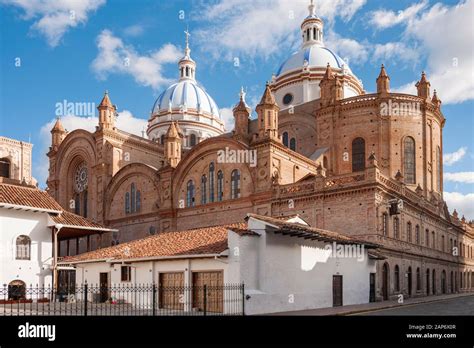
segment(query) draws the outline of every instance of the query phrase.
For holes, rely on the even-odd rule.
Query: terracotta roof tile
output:
[[[56,215],[51,215],[52,220],[56,223],[70,226],[91,227],[91,228],[106,229],[103,225],[96,223],[81,216],[65,211],[60,214]]]
[[[227,230],[237,230],[240,235],[246,228],[246,223],[239,223],[235,224],[201,228],[182,231],[166,232],[162,232],[155,235],[110,247],[104,248],[81,254],[64,258],[62,262],[72,262],[107,259],[117,259],[121,260],[141,258],[162,257],[170,256],[191,255],[218,254],[224,251],[228,248],[227,237]]]
[[[365,245],[366,247],[377,248],[379,245],[354,238],[355,237],[348,236],[341,233],[325,230],[297,223],[292,223],[276,218],[249,213],[247,216],[271,224],[277,227],[280,232],[291,235],[305,235],[311,237],[313,234],[314,239],[331,242],[337,242],[343,244],[356,244]]]
[[[6,184],[2,183],[0,186],[0,206],[2,203],[7,204],[25,206],[42,209],[58,211],[63,211],[62,207],[46,192],[35,188],[25,186]]]

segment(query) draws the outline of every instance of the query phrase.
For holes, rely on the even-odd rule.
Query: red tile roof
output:
[[[96,223],[81,216],[65,211],[57,215],[50,215],[55,224],[60,224],[68,226],[87,227],[96,229],[109,230],[109,229],[100,224]]]
[[[55,224],[61,224],[70,226],[109,230],[109,229],[100,224],[91,221],[83,217],[63,210],[63,209],[48,193],[37,188],[29,186],[0,183],[0,206],[11,205],[30,207],[33,209],[43,209],[47,210],[51,218]]]
[[[10,204],[11,205],[25,206],[35,208],[57,211],[63,211],[62,207],[46,192],[32,187],[0,183],[0,205]]]
[[[64,258],[63,262],[68,263],[97,260],[110,259],[124,260],[129,259],[161,257],[187,255],[194,255],[217,254],[221,253],[228,248],[227,231],[230,229],[241,235],[259,235],[246,229],[246,223],[237,223],[235,224],[200,228],[182,231],[167,232],[163,232],[141,239],[128,242],[115,246],[104,248],[81,254]]]
[[[287,235],[299,236],[316,240],[331,242],[335,242],[343,244],[355,244],[364,245],[369,248],[377,248],[379,245],[361,240],[341,233],[321,229],[297,223],[290,223],[277,218],[248,213],[248,218],[253,218],[270,224],[276,227],[278,232]]]

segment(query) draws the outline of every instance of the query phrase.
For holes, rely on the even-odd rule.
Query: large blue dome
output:
[[[220,119],[219,109],[212,97],[208,94],[202,86],[192,79],[183,79],[178,82],[173,84],[160,94],[155,102],[152,110],[152,114],[158,114],[162,112],[167,112],[171,110],[181,110],[179,109],[193,110],[199,113],[204,113]]]

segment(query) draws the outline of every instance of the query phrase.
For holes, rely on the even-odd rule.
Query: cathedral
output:
[[[99,121],[94,133],[79,129],[67,133],[58,118],[52,130],[52,143],[48,153],[49,163],[48,192],[65,209],[116,230],[95,241],[95,248],[114,245],[167,231],[176,231],[241,222],[248,213],[277,217],[298,216],[312,226],[349,235],[378,245],[385,258],[377,261],[376,300],[393,299],[400,295],[411,297],[473,290],[474,284],[474,226],[454,211],[451,215],[443,198],[443,128],[446,121],[441,110],[441,101],[424,72],[417,84],[417,96],[390,92],[390,76],[382,64],[375,93],[367,93],[348,65],[324,43],[324,23],[311,3],[308,15],[301,24],[301,48],[284,62],[266,85],[256,111],[258,117],[253,120],[243,90],[233,110],[235,123],[232,132],[225,131],[217,103],[196,80],[199,75],[198,64],[192,59],[187,34],[185,54],[178,64],[179,79],[160,94],[153,105],[145,139],[115,127],[116,109],[107,91],[98,107]],[[72,244],[71,253],[82,253],[81,243]],[[222,150],[243,156],[219,156]]]

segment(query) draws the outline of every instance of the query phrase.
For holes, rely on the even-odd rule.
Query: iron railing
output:
[[[123,284],[108,286],[85,284],[56,288],[49,286],[6,286],[0,287],[0,316],[113,316],[149,316],[228,315],[244,315],[244,284],[205,285],[193,286],[164,286],[160,284]]]

